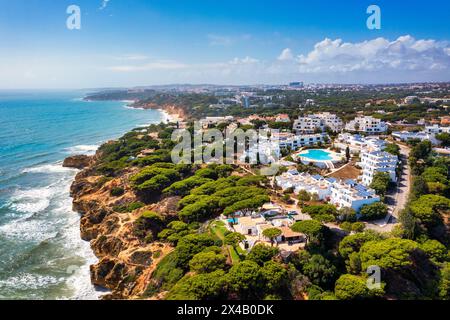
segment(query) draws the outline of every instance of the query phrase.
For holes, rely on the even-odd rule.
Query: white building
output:
[[[253,164],[257,164],[259,157],[259,162],[263,164],[268,164],[277,163],[281,156],[281,149],[279,145],[270,141],[261,141],[258,143],[249,145],[248,149],[240,156],[240,160],[242,163]]]
[[[424,132],[428,134],[432,134],[434,135],[444,133],[450,133],[450,127],[442,127],[438,125],[432,125],[434,126],[429,126],[425,127],[425,128]]]
[[[375,137],[365,137],[358,134],[343,133],[338,135],[338,136],[334,142],[334,146],[342,150],[346,150],[347,147],[349,147],[351,154],[360,154],[363,150],[372,151],[379,151],[383,150],[386,146],[386,141]]]
[[[430,141],[433,145],[435,145],[439,144],[439,141],[435,138],[435,134],[429,134],[424,131],[420,132],[414,132],[402,131],[400,132],[394,132],[392,133],[392,137],[397,140],[407,142],[407,141],[416,140],[424,141],[426,140]]]
[[[383,121],[379,119],[369,116],[360,116],[346,124],[345,129],[352,132],[360,132],[364,133],[371,134],[385,133],[388,128],[387,124]]]
[[[404,102],[406,105],[410,105],[415,103],[419,103],[421,102],[418,96],[407,96],[409,97],[404,98]]]
[[[424,141],[428,140],[434,145],[440,145],[440,140],[436,139],[436,135],[443,133],[450,133],[450,127],[442,127],[438,125],[431,126],[426,126],[424,130],[420,132],[411,132],[405,131],[397,132],[393,132],[392,135],[396,140],[404,141],[417,140]]]
[[[343,181],[337,181],[331,185],[331,195],[330,202],[338,208],[349,207],[353,209],[357,212],[365,205],[371,204],[380,201],[380,197],[376,195],[374,190],[366,187],[351,180],[347,180]]]
[[[343,128],[343,123],[341,119],[334,114],[329,113],[326,112],[310,115],[303,117],[299,117],[294,123],[293,129],[297,134],[302,133],[313,133],[317,130],[325,131],[325,128],[328,127],[333,131],[338,132]]]
[[[271,142],[278,144],[281,149],[286,149],[288,148],[292,150],[296,150],[302,147],[308,146],[312,146],[316,145],[320,143],[326,143],[329,139],[328,135],[323,133],[317,134],[298,134],[296,135],[292,133],[286,132],[280,132],[272,131],[271,136]]]
[[[362,183],[367,186],[371,184],[374,176],[376,172],[385,172],[389,174],[391,181],[395,182],[397,181],[396,170],[398,163],[398,157],[389,153],[382,151],[375,151],[371,152],[361,152],[361,161],[359,164],[363,170],[362,179]]]
[[[305,107],[311,106],[315,106],[315,100],[313,99],[307,99],[304,105],[305,105]]]
[[[292,188],[294,189],[294,193],[297,194],[302,190],[306,191],[312,195],[315,194],[318,196],[319,200],[328,200],[331,195],[331,186],[336,180],[332,178],[325,178],[319,175],[311,175],[307,173],[300,173],[296,170],[291,170],[275,178],[278,186],[285,190]]]
[[[254,217],[246,216],[244,217],[239,217],[238,219],[238,223],[235,227],[236,231],[244,235],[257,236],[258,236],[260,232],[260,228],[258,228],[258,226],[266,224],[266,220],[262,217]]]
[[[332,114],[328,112],[322,112],[324,113],[316,114],[316,116],[320,117],[324,120],[325,124],[325,126],[330,128],[333,132],[338,132],[342,130],[344,126],[344,124],[341,118],[339,118],[336,114]]]

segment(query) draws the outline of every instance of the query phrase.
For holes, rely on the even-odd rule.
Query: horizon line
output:
[[[87,87],[83,88],[77,87],[68,87],[56,88],[52,87],[34,88],[0,88],[0,91],[37,91],[50,90],[54,91],[71,90],[77,90],[81,91],[88,90],[114,90],[133,89],[159,87],[184,86],[193,86],[231,87],[246,87],[269,86],[289,86],[289,83],[270,83],[248,84],[225,84],[203,83],[169,83],[165,84],[154,84],[144,85],[122,86]],[[403,85],[426,84],[450,84],[450,80],[445,81],[428,81],[420,82],[416,81],[406,82],[396,82],[362,83],[328,82],[313,82],[303,83],[304,86],[313,85],[334,85],[357,86],[370,86],[393,85]],[[301,80],[295,81],[295,80],[291,82],[302,82]]]

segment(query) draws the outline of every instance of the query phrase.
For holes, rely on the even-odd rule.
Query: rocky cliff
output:
[[[172,104],[166,104],[160,105],[153,103],[143,102],[139,101],[129,106],[132,106],[130,107],[149,109],[161,109],[168,113],[169,114],[175,115],[180,119],[186,119],[188,116],[185,111],[181,106]]]
[[[63,167],[73,168],[78,169],[83,169],[93,164],[94,160],[94,157],[87,156],[85,155],[75,155],[77,156],[72,156],[65,159],[63,163]]]
[[[175,207],[169,208],[162,203],[151,205],[126,213],[116,212],[115,208],[125,203],[136,201],[136,197],[128,183],[128,176],[134,172],[126,172],[121,176],[111,179],[106,179],[100,176],[96,176],[95,170],[92,169],[95,164],[95,157],[87,159],[81,157],[76,159],[66,159],[65,163],[73,167],[85,167],[77,176],[71,187],[71,195],[73,199],[73,209],[81,214],[80,228],[81,238],[90,242],[93,251],[99,260],[97,264],[91,266],[91,279],[93,284],[109,289],[111,293],[105,296],[104,299],[130,299],[139,298],[145,290],[151,278],[152,273],[157,264],[172,248],[166,244],[155,242],[147,243],[135,235],[135,222],[145,210],[152,210],[165,215],[170,214],[175,214]],[[112,196],[110,191],[114,188],[122,188],[125,192],[120,196]]]

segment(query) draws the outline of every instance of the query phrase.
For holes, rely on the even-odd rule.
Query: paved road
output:
[[[409,148],[405,146],[400,145],[400,154],[401,152],[400,158],[404,165],[402,173],[400,177],[399,176],[399,181],[397,189],[394,195],[390,195],[393,200],[392,208],[394,209],[392,214],[395,219],[397,219],[399,214],[405,207],[410,193],[411,187],[411,179],[412,181],[410,167],[408,164],[408,161],[410,150]]]
[[[405,208],[410,193],[411,187],[411,173],[410,168],[408,164],[408,159],[410,151],[410,148],[399,144],[400,150],[400,159],[403,164],[403,170],[398,182],[397,188],[392,192],[386,196],[386,201],[388,205],[390,214],[384,222],[382,221],[374,223],[368,224],[366,228],[381,232],[390,232],[393,228],[398,222],[398,216],[401,211]]]

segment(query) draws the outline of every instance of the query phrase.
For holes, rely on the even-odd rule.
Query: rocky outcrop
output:
[[[115,207],[128,203],[138,201],[128,182],[128,177],[133,174],[133,170],[124,172],[118,177],[107,179],[97,176],[94,168],[96,161],[91,159],[89,165],[77,175],[71,187],[71,195],[73,199],[73,209],[81,214],[80,227],[81,238],[90,242],[93,251],[100,261],[90,267],[92,284],[109,289],[111,293],[105,296],[104,299],[126,299],[139,298],[147,287],[157,263],[172,249],[169,245],[155,242],[148,244],[135,234],[135,222],[145,210],[154,210],[166,216],[171,217],[176,215],[176,209],[179,198],[175,197],[165,199],[155,204],[128,213],[116,212]],[[111,190],[115,187],[121,187],[125,192],[120,196],[111,196]],[[77,163],[67,160],[68,164],[81,166],[81,162]]]
[[[63,163],[63,167],[65,167],[77,169],[83,169],[93,164],[93,157],[84,155],[77,155],[75,156],[71,156],[65,159]]]
[[[180,119],[185,119],[189,117],[186,113],[185,109],[181,106],[180,105],[168,104],[159,105],[155,103],[151,103],[138,101],[130,105],[130,107],[148,109],[159,109],[163,110],[169,114],[175,115]]]

